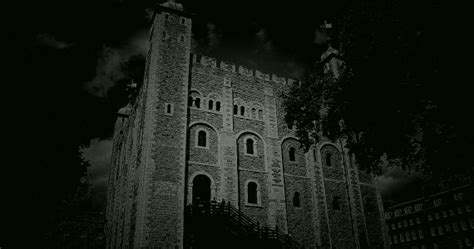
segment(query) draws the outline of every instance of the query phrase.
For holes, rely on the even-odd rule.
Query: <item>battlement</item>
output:
[[[215,68],[220,69],[224,71],[233,73],[248,77],[253,77],[262,80],[271,82],[285,85],[290,86],[298,82],[298,80],[290,78],[279,76],[272,74],[266,73],[256,69],[249,68],[229,62],[225,61],[221,61],[215,58],[210,57],[206,56],[199,56],[191,53],[191,59],[193,64],[197,64],[206,67]]]

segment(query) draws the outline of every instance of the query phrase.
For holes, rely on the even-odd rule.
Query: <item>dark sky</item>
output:
[[[163,2],[147,0],[97,0],[67,1],[46,0],[42,1],[17,2],[8,17],[15,26],[7,35],[19,48],[15,59],[27,66],[18,76],[25,84],[21,86],[29,89],[28,94],[32,94],[31,103],[40,107],[43,111],[37,114],[40,119],[46,121],[39,124],[42,132],[49,133],[44,139],[58,140],[58,144],[65,142],[64,137],[71,137],[67,142],[91,144],[84,151],[84,155],[92,164],[90,170],[91,182],[99,194],[97,198],[103,197],[111,145],[110,138],[116,110],[126,103],[125,86],[132,77],[139,82],[141,77],[129,72],[135,66],[140,67],[147,47],[146,40],[153,6]],[[347,0],[327,1],[205,1],[184,1],[179,1],[194,15],[193,34],[195,48],[205,54],[270,72],[296,77],[301,76],[302,70],[318,58],[322,48],[313,44],[315,28],[326,19],[340,18],[350,3],[354,6],[359,4]],[[454,19],[447,18],[446,9],[435,1],[385,1],[387,8],[380,14],[395,17],[401,27],[412,33],[414,37],[423,37],[430,42],[424,56],[436,54],[463,54],[464,41],[457,29],[463,30]],[[384,178],[387,196],[391,196],[394,190],[399,192],[413,179],[400,170],[386,172]],[[460,63],[449,56],[425,59],[429,63]],[[361,7],[372,2],[360,2]],[[28,108],[21,106],[26,114]]]

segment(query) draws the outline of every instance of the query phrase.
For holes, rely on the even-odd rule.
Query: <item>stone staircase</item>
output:
[[[261,225],[256,221],[247,216],[227,202],[224,201],[220,202],[212,201],[210,202],[200,202],[186,207],[185,222],[185,248],[207,248],[261,248],[284,249],[300,249],[304,247],[287,235],[276,228],[269,228]]]

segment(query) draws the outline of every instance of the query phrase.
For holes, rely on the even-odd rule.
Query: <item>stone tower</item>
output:
[[[113,139],[113,149],[108,187],[106,218],[107,248],[184,248],[184,206],[198,200],[226,200],[243,213],[263,226],[277,228],[308,248],[385,248],[381,200],[372,178],[358,171],[356,162],[344,148],[344,141],[325,141],[315,145],[307,152],[303,151],[293,129],[286,126],[282,95],[297,81],[207,57],[191,55],[191,19],[180,4],[170,0],[156,8],[152,22],[144,80],[135,101],[119,111]]]

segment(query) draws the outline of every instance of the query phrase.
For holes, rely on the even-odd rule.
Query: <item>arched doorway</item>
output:
[[[197,175],[193,180],[192,194],[192,198],[193,204],[196,204],[200,202],[210,202],[211,198],[211,182],[210,178],[204,175]]]

